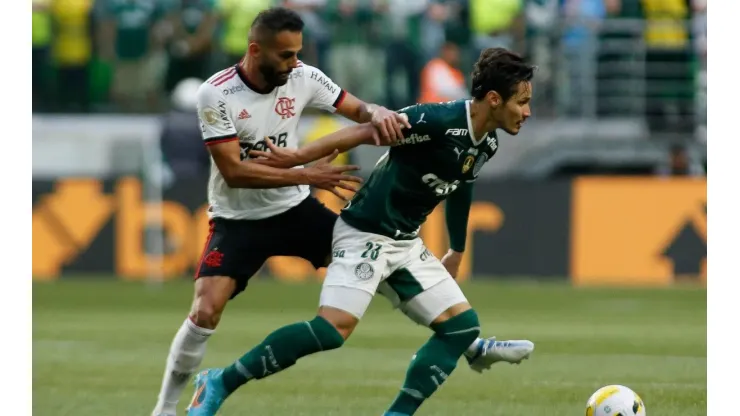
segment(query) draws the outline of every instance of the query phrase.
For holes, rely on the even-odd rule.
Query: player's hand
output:
[[[378,106],[373,110],[371,121],[376,130],[373,135],[374,142],[376,146],[391,145],[404,138],[402,128],[411,128],[408,118],[402,114],[389,110],[383,106]]]
[[[363,179],[354,176],[348,175],[347,172],[360,170],[359,166],[350,165],[334,166],[330,164],[337,156],[339,153],[336,149],[332,154],[318,161],[312,166],[303,169],[303,173],[307,176],[309,184],[317,188],[326,190],[331,192],[339,198],[345,201],[350,199],[341,194],[337,188],[346,190],[356,192],[358,188],[350,183],[361,184]]]
[[[265,137],[265,142],[269,151],[262,151],[250,150],[249,155],[255,158],[251,162],[277,168],[290,168],[301,165],[306,162],[302,160],[300,151],[296,149],[290,149],[276,146],[270,138]]]
[[[453,278],[457,278],[458,271],[463,257],[463,253],[455,251],[451,249],[442,257],[441,262]]]

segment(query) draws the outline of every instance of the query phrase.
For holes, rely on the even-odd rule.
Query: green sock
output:
[[[222,376],[222,381],[227,392],[231,393],[251,379],[260,379],[283,370],[293,365],[300,358],[321,351],[325,351],[338,348],[343,344],[344,340],[337,330],[325,319],[318,316],[312,320],[296,323],[280,328],[272,333],[261,343],[224,370]]]
[[[475,311],[471,309],[448,320],[432,327],[435,333],[429,340],[418,352],[408,368],[405,381],[399,394],[388,410],[388,414],[413,415],[425,400],[430,397],[454,370],[460,357],[478,336],[480,332],[480,327],[478,317]]]

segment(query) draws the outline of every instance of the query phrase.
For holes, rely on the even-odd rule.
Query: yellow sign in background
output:
[[[570,222],[570,276],[576,285],[610,284],[666,286],[683,277],[702,281],[706,280],[706,181],[702,179],[618,178],[582,178],[573,181],[571,217],[561,219]],[[40,197],[33,209],[33,274],[35,279],[47,280],[57,278],[85,252],[92,249],[97,253],[113,253],[111,268],[104,271],[129,280],[145,279],[156,269],[167,279],[179,278],[192,272],[199,259],[208,230],[207,205],[203,204],[193,211],[179,201],[169,200],[154,204],[143,201],[141,183],[137,178],[123,178],[117,181],[110,192],[105,192],[102,183],[95,179],[78,178],[57,181],[51,192]],[[496,233],[505,225],[506,215],[495,203],[482,200],[473,202],[470,214],[467,249],[460,270],[460,280],[468,279],[473,270],[474,232]],[[298,258],[277,257],[269,259],[263,272],[282,280],[321,280],[325,270],[315,271],[307,261]],[[440,258],[447,250],[447,233],[442,205],[429,216],[420,233],[430,251]],[[163,228],[168,249],[166,255],[156,256],[145,251],[144,230],[151,226]],[[316,196],[337,213],[344,203],[331,194],[320,191]],[[113,247],[98,246],[112,243],[97,238],[107,223],[113,227]],[[534,238],[523,234],[521,238]]]
[[[600,284],[638,285],[658,286],[672,284],[682,273],[706,281],[706,256],[696,255],[706,243],[707,235],[706,204],[707,200],[706,180],[689,178],[580,178],[573,182],[572,200],[571,269],[572,282],[579,285]],[[687,244],[692,245],[688,250],[678,246]],[[696,265],[695,272],[691,266],[693,261]]]

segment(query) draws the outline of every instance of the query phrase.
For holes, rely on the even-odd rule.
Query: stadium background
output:
[[[522,53],[538,65],[532,118],[517,137],[501,136],[499,156],[482,170],[471,215],[470,245],[462,272],[463,287],[481,314],[485,332],[504,338],[530,338],[538,344],[533,360],[519,367],[502,366],[480,378],[461,367],[420,414],[569,415],[580,411],[588,395],[603,384],[622,383],[640,392],[652,414],[706,415],[706,0],[302,0],[283,3],[300,11],[306,22],[304,62],[319,66],[341,86],[365,100],[397,108],[419,101],[458,98],[480,48],[505,45]],[[123,9],[111,0],[33,0],[33,349],[34,412],[52,415],[144,414],[153,405],[169,342],[186,312],[192,295],[190,279],[206,236],[205,197],[207,154],[182,80],[208,77],[213,71],[235,62],[246,46],[245,29],[259,10],[276,2],[253,0],[158,0],[131,2]],[[324,357],[310,358],[291,371],[248,389],[225,408],[225,414],[311,415],[380,413],[399,385],[409,356],[426,335],[379,301],[345,349]],[[203,365],[224,365],[277,326],[312,315],[323,271],[315,272],[301,259],[270,259],[250,288],[231,305]],[[300,135],[310,141],[347,124],[342,118],[308,112],[301,119]],[[429,248],[439,256],[447,249],[442,206],[421,231]],[[369,173],[382,150],[364,147],[342,156]],[[434,66],[450,71],[457,89],[440,91],[443,81]],[[334,210],[341,206],[333,196],[319,195]]]

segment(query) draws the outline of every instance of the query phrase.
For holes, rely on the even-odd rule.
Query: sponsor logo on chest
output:
[[[229,95],[234,94],[245,91],[246,90],[246,86],[242,84],[240,84],[235,86],[224,88],[222,91],[223,95]]]
[[[456,128],[449,128],[444,134],[458,137],[456,136],[463,136],[468,135],[468,129]]]
[[[456,190],[460,182],[459,180],[455,180],[451,182],[449,182],[439,178],[438,176],[432,173],[429,173],[421,177],[423,183],[433,190],[437,196],[446,196]]]
[[[398,141],[397,144],[398,145],[414,144],[426,142],[430,140],[430,136],[428,135],[421,135],[414,133],[410,135],[410,136]]]

